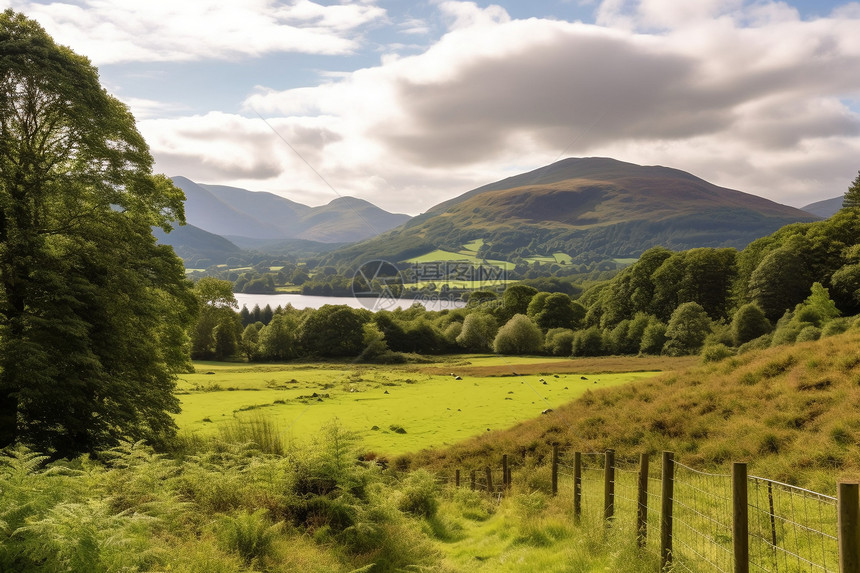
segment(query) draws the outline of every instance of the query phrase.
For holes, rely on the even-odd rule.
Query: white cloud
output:
[[[189,61],[209,59],[230,59],[247,56],[258,56],[274,52],[293,52],[311,54],[347,54],[357,49],[356,29],[385,17],[385,10],[370,3],[353,3],[325,5],[305,0],[284,3],[273,0],[227,0],[215,3],[208,0],[72,0],[45,3],[29,0],[0,0],[0,7],[10,7],[39,21],[58,43],[71,46],[74,50],[89,57],[96,65],[143,61]]]
[[[803,21],[779,4],[756,3],[752,8],[712,0],[668,17],[667,0],[646,0],[636,3],[608,0],[599,7],[608,27],[544,20],[512,20],[496,6],[481,10],[472,2],[444,2],[438,5],[452,29],[421,55],[386,59],[379,66],[358,70],[315,87],[278,91],[258,87],[245,106],[269,118],[281,134],[339,193],[362,196],[386,208],[415,213],[476,186],[571,155],[604,155],[645,164],[661,164],[686,170],[713,182],[797,206],[843,192],[856,173],[860,154],[860,115],[844,102],[860,101],[860,43],[858,14],[846,8],[825,19]],[[182,121],[142,124],[160,162],[195,170],[177,172],[211,183],[214,176],[235,177],[223,182],[284,193],[299,201],[304,197],[331,200],[332,192],[260,120],[234,116],[188,120],[211,128],[190,129]]]

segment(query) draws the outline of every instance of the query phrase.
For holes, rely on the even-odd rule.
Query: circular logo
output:
[[[361,265],[355,273],[353,277],[351,286],[353,295],[364,307],[374,311],[392,309],[398,305],[403,286],[403,278],[396,266],[389,262],[382,260],[374,260]]]

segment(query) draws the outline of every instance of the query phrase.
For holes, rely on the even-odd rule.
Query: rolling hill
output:
[[[323,206],[312,207],[295,202],[271,193],[253,191],[227,186],[198,184],[184,177],[172,177],[174,183],[186,193],[186,219],[192,225],[221,236],[279,241],[290,239],[302,239],[325,243],[343,243],[364,240],[402,224],[409,219],[409,215],[389,213],[364,200],[351,197],[340,197]]]
[[[717,186],[686,172],[662,166],[642,166],[606,158],[569,158],[531,172],[508,178],[473,190],[439,204],[397,228],[367,241],[332,252],[328,261],[335,264],[377,258],[400,261],[438,249],[460,250],[465,243],[480,239],[484,241],[478,256],[497,259],[543,255],[561,252],[570,254],[577,263],[612,258],[636,257],[651,246],[660,245],[677,250],[699,247],[743,247],[753,240],[771,233],[786,224],[817,220],[814,215],[752,195]]]
[[[840,194],[840,196],[812,203],[801,208],[802,210],[822,218],[828,218],[833,215],[842,208],[844,196]]]
[[[210,233],[191,224],[187,224],[182,226],[176,225],[169,234],[165,233],[159,228],[153,228],[153,234],[159,243],[171,245],[178,256],[183,259],[187,268],[204,268],[214,264],[222,264],[230,257],[241,253],[242,249],[224,237]]]

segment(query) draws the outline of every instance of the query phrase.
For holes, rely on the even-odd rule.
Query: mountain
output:
[[[822,218],[828,218],[833,215],[842,208],[844,196],[840,194],[840,196],[812,203],[801,208],[802,210]]]
[[[333,263],[379,258],[400,261],[438,249],[457,251],[470,241],[483,240],[478,257],[508,259],[561,252],[571,255],[574,262],[587,262],[610,258],[636,257],[648,248],[658,245],[677,250],[699,247],[743,247],[754,239],[767,235],[789,223],[812,221],[818,219],[809,213],[756,196],[717,186],[686,172],[662,166],[642,166],[607,158],[569,158],[539,169],[480,187],[437,205],[402,226],[364,242],[335,251],[328,259]]]
[[[364,200],[350,197],[340,197],[323,206],[312,207],[298,203],[268,192],[251,191],[229,186],[199,184],[184,177],[173,177],[173,182],[186,193],[186,219],[190,223],[217,235],[272,240],[302,239],[326,243],[353,242],[366,239],[393,228],[407,221],[409,215],[389,213]]]
[[[214,264],[224,264],[229,257],[239,255],[242,249],[230,241],[218,235],[210,233],[190,224],[181,226],[175,225],[173,229],[169,234],[165,233],[159,228],[153,228],[153,234],[159,243],[171,245],[178,256],[182,258],[187,268],[205,268]]]

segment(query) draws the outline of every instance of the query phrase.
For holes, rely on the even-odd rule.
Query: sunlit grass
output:
[[[336,417],[345,428],[356,432],[369,450],[387,454],[398,454],[430,447],[443,447],[492,430],[504,429],[520,421],[540,416],[542,411],[556,408],[593,389],[623,385],[653,376],[654,372],[591,374],[588,370],[580,373],[509,375],[470,375],[469,367],[523,367],[538,365],[550,372],[553,364],[570,363],[545,357],[506,358],[473,356],[435,366],[371,366],[344,364],[265,365],[196,363],[197,373],[182,376],[178,388],[183,411],[176,418],[182,432],[203,435],[217,435],[221,426],[238,423],[263,414],[279,428],[286,442],[312,435]]]

